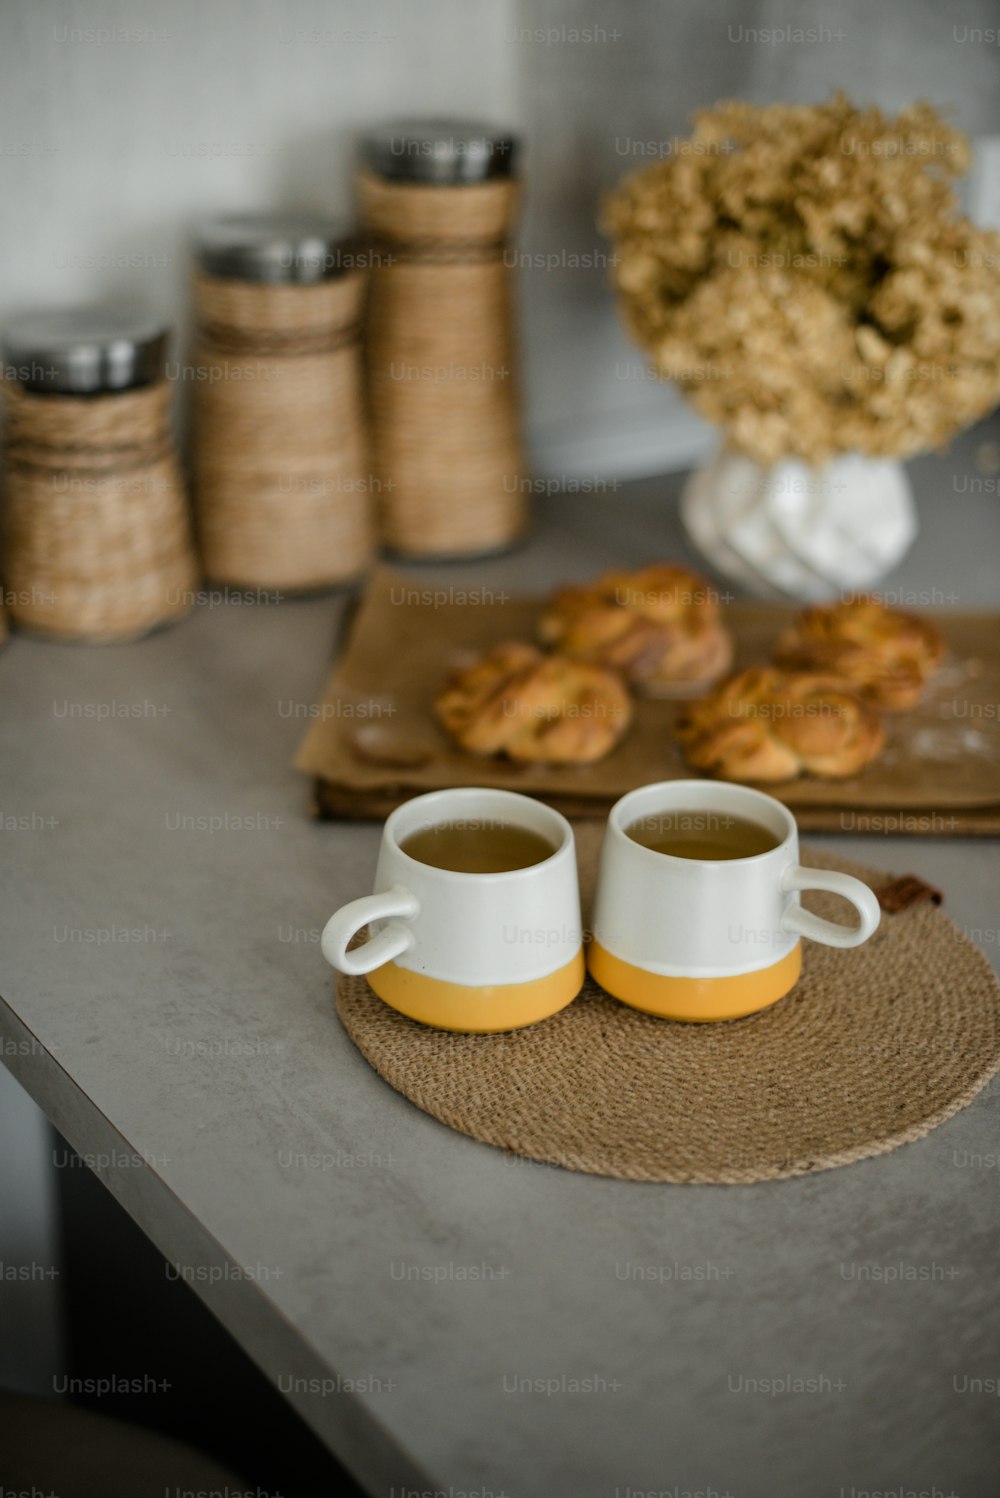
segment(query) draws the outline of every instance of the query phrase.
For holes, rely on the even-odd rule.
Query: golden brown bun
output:
[[[735,674],[703,699],[682,708],[674,727],[691,767],[726,780],[769,782],[784,781],[806,773],[825,778],[852,776],[875,758],[884,745],[884,730],[877,708],[841,679],[812,673],[793,673],[759,665]]]
[[[556,655],[547,656],[531,644],[510,641],[493,648],[468,667],[453,674],[433,705],[439,722],[463,749],[482,755],[505,754],[518,762],[587,763],[600,759],[617,744],[631,721],[631,701],[623,681],[610,670]]]
[[[915,706],[925,684],[943,657],[944,645],[936,626],[924,618],[891,610],[874,599],[864,598],[834,605],[806,609],[779,640],[774,657],[782,667],[826,672],[847,679],[870,699],[890,711],[905,711]]]
[[[567,655],[619,670],[636,690],[646,695],[664,695],[708,684],[718,679],[731,666],[732,648],[729,636],[719,621],[717,599],[708,582],[696,573],[674,564],[656,564],[634,572],[612,571],[590,584],[562,588],[555,593],[542,616],[539,627],[540,639]]]

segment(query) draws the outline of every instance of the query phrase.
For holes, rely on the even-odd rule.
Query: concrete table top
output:
[[[450,1132],[382,1084],[337,1025],[317,935],[336,905],[370,888],[379,833],[373,824],[317,825],[308,818],[309,787],[290,764],[327,674],[344,607],[343,597],[250,606],[209,591],[181,625],[132,646],[78,649],[16,636],[0,655],[3,863],[0,1033],[6,1062],[37,1102],[283,1393],[374,1495],[432,1491],[531,1498],[627,1498],[689,1491],[745,1498],[854,1498],[887,1488],[986,1498],[997,1493],[998,1086],[925,1139],[883,1157],[801,1180],[739,1188],[649,1186],[602,1180],[516,1160]],[[676,525],[677,477],[543,500],[534,537],[517,555],[474,565],[412,569],[425,582],[533,590],[613,564],[689,555]],[[945,608],[999,604],[1000,506],[974,467],[982,428],[944,457],[913,465],[924,527],[912,555],[887,583]],[[919,873],[946,891],[948,911],[997,957],[996,842],[873,837],[851,839],[848,852],[871,864]]]

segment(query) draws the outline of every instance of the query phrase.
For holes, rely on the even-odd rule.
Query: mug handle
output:
[[[796,905],[789,905],[782,918],[781,929],[834,947],[851,948],[861,945],[877,930],[882,915],[877,898],[869,887],[856,878],[840,872],[789,865],[783,872],[780,883],[783,892],[821,890],[837,894],[847,899],[859,914],[859,924],[853,928],[822,918]]]
[[[339,972],[353,976],[366,974],[408,951],[415,945],[416,937],[412,927],[403,923],[419,915],[419,903],[414,895],[402,886],[397,885],[386,891],[359,898],[342,907],[328,921],[321,935],[321,949],[326,960]],[[385,928],[361,946],[348,951],[349,944],[357,932],[372,921],[391,918]]]

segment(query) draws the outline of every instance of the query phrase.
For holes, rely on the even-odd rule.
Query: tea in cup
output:
[[[504,1031],[535,1023],[566,1007],[580,991],[585,977],[577,869],[573,831],[564,817],[535,799],[503,790],[462,788],[432,792],[407,801],[392,813],[384,826],[373,893],[344,906],[327,924],[320,940],[325,958],[341,973],[367,976],[370,987],[388,1005],[414,1020],[439,1028],[470,1032]],[[362,945],[350,945],[366,925],[372,933]]]
[[[874,893],[858,879],[840,872],[802,867],[799,863],[797,823],[789,810],[774,798],[747,787],[710,781],[682,780],[641,787],[617,801],[609,816],[601,858],[588,959],[589,972],[604,989],[628,1005],[662,1017],[688,1021],[716,1021],[741,1017],[772,1005],[789,992],[801,974],[801,937],[846,949],[867,941],[879,925],[880,909]],[[859,921],[849,928],[802,909],[799,892],[820,889],[841,895],[854,906]]]

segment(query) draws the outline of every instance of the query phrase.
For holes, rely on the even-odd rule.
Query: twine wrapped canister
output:
[[[383,541],[396,552],[412,556],[451,557],[496,551],[510,545],[525,528],[527,514],[510,273],[503,255],[517,212],[519,186],[513,178],[514,138],[473,125],[444,123],[388,125],[366,137],[358,183],[361,214],[372,262],[365,344],[366,382]]]
[[[9,327],[4,338],[5,380],[3,567],[4,595],[13,622],[55,637],[100,642],[132,639],[188,611],[194,600],[197,570],[190,539],[186,498],[170,430],[171,391],[163,373],[167,331],[121,309],[85,308],[22,319]]]
[[[197,331],[193,461],[199,536],[207,574],[219,583],[303,591],[354,580],[368,567],[374,551],[374,519],[357,350],[366,280],[362,260],[340,226],[321,219],[264,215],[216,220],[201,229],[193,286]]]

